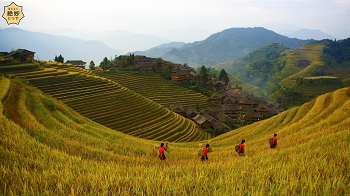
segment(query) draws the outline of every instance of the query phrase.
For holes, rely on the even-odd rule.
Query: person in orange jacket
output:
[[[208,160],[208,156],[207,155],[209,151],[209,144],[205,144],[207,145],[202,149],[203,153],[202,158],[201,156],[201,161],[203,161]]]
[[[277,135],[275,132],[273,138],[272,136],[273,142],[273,144],[269,147],[272,148],[276,148],[277,144]]]
[[[166,158],[164,153],[166,149],[165,150],[164,143],[161,143],[160,147],[159,148],[159,156],[160,160],[165,160]]]
[[[245,149],[244,142],[245,144],[245,140],[242,140],[240,144],[239,143],[240,149],[239,156],[244,156]]]

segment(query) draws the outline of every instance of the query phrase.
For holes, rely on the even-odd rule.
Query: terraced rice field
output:
[[[162,78],[159,75],[151,73],[140,73],[121,71],[112,71],[108,72],[100,72],[96,74],[110,79],[148,98],[164,107],[168,107],[172,104],[176,103],[180,103],[184,106],[191,106],[196,108],[200,110],[209,107],[209,102],[208,97],[200,93],[182,87],[169,81]]]
[[[176,141],[180,142],[204,140],[210,138],[210,134],[201,131],[195,123],[167,109],[147,98],[115,82],[102,77],[96,76],[93,72],[76,67],[68,66],[51,65],[40,69],[34,70],[23,69],[22,71],[10,72],[13,74],[28,81],[31,85],[36,87],[45,93],[63,102],[84,116],[98,123],[115,130],[138,137],[162,141]]]

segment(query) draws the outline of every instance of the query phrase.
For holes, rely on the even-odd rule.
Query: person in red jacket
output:
[[[166,158],[164,153],[166,149],[165,150],[164,143],[161,143],[160,147],[159,148],[159,156],[160,160],[165,160]]]
[[[201,156],[201,161],[203,161],[208,160],[208,156],[207,155],[209,151],[209,144],[205,144],[207,145],[202,149],[203,153],[202,158]]]
[[[273,142],[273,144],[269,147],[273,148],[276,148],[277,144],[277,135],[275,132],[273,138],[272,136]]]
[[[245,144],[245,140],[242,140],[240,144],[239,143],[240,149],[239,156],[244,156],[245,149],[244,142]]]

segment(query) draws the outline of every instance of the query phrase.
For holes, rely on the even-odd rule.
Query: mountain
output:
[[[316,40],[329,39],[333,40],[336,39],[334,36],[327,34],[319,30],[315,29],[314,30],[310,29],[303,28],[288,35],[287,36],[291,38],[304,39],[302,40],[312,39]]]
[[[0,29],[0,51],[10,52],[11,50],[15,50],[19,48],[24,48],[36,52],[35,59],[46,60],[53,60],[55,56],[62,54],[65,60],[82,60],[88,63],[92,60],[98,65],[105,56],[109,58],[121,53],[120,51],[112,48],[99,41],[94,40],[86,41],[81,39],[62,36],[53,35],[45,33],[33,32],[24,30],[17,28],[7,28],[5,29]]]
[[[236,59],[225,63],[221,63],[214,66],[213,67],[218,70],[225,69],[227,73],[244,80],[252,85],[257,86],[263,88],[265,84],[268,80],[270,76],[275,70],[275,59],[279,58],[282,52],[288,50],[288,48],[278,43],[274,43],[269,45],[253,51],[242,57]]]
[[[297,48],[290,50],[279,44],[273,44],[254,51],[245,56],[225,63],[221,63],[214,66],[216,70],[224,69],[230,74],[241,79],[250,84],[261,88],[274,99],[283,104],[285,108],[302,104],[310,100],[319,95],[350,85],[350,38],[339,41],[324,40],[320,41],[314,41]]]
[[[160,35],[151,35],[143,33],[136,33],[124,30],[112,30],[108,31],[88,30],[78,30],[67,28],[69,29],[48,30],[44,30],[44,32],[48,32],[50,34],[72,37],[87,40],[96,40],[100,41],[104,43],[108,46],[112,48],[118,48],[123,53],[125,53],[136,50],[145,50],[150,48],[161,44],[170,42],[170,39],[165,38]]]
[[[144,55],[146,56],[153,57],[157,58],[162,56],[166,53],[172,50],[173,49],[179,49],[186,45],[186,43],[182,42],[170,42],[172,43],[168,43],[157,46],[144,51],[135,51],[130,53],[134,53],[136,55]]]
[[[254,50],[273,43],[279,43],[290,48],[295,48],[309,42],[310,41],[289,38],[287,37],[261,27],[255,27],[253,28],[232,28],[213,34],[203,41],[199,41],[187,44],[180,48],[173,48],[169,51],[166,52],[160,57],[166,60],[176,63],[187,63],[188,65],[193,67],[202,65],[211,66],[219,63],[228,61],[245,55]]]

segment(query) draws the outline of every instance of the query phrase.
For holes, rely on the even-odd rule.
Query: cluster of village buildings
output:
[[[184,107],[178,103],[171,105],[169,109],[176,113],[192,120],[198,124],[198,126],[204,129],[220,129],[225,131],[232,130],[235,124],[243,124],[247,122],[254,122],[262,120],[268,118],[277,114],[283,111],[281,105],[276,103],[259,98],[255,97],[246,91],[241,91],[238,89],[231,89],[221,94],[217,93],[214,94],[209,98],[212,106],[206,114],[200,115],[196,108],[192,107]]]

